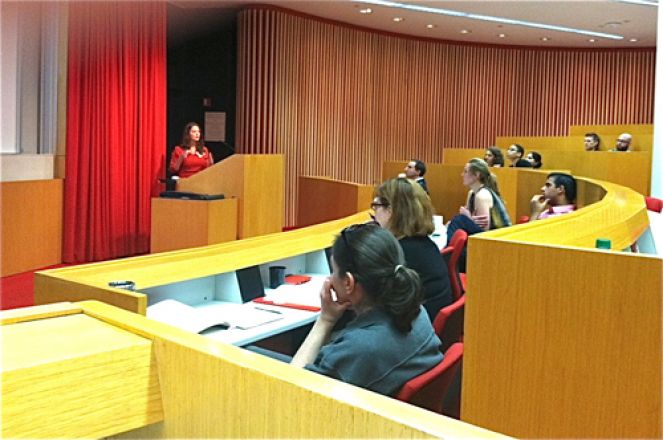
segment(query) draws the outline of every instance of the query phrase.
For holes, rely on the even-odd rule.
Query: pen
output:
[[[263,311],[278,314],[282,314],[282,312],[275,310],[265,308],[254,306],[254,309]]]

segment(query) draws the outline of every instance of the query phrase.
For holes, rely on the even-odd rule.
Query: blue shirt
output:
[[[434,332],[426,311],[421,306],[419,314],[412,323],[412,330],[407,333],[400,333],[392,323],[392,318],[383,309],[376,307],[357,317],[352,321],[331,341],[323,347],[313,363],[306,366],[309,370],[386,395],[395,395],[407,381],[434,367],[442,360],[443,356],[440,350],[440,341]]]

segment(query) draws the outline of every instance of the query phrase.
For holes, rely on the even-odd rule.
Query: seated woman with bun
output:
[[[299,366],[384,395],[395,395],[406,382],[437,365],[443,357],[439,349],[440,342],[425,311],[420,304],[420,282],[416,272],[404,266],[403,252],[394,237],[387,231],[374,224],[362,224],[345,228],[333,244],[331,261],[333,272],[321,289],[321,312],[309,334],[291,361],[292,365]],[[357,316],[332,338],[332,329],[347,308],[354,311]]]
[[[428,236],[434,232],[433,218],[433,209],[429,196],[409,179],[395,178],[386,181],[377,188],[372,206],[375,213],[375,220],[384,228],[390,231],[398,240],[403,250],[407,266],[416,271],[421,279],[424,299],[424,305],[432,322],[441,308],[452,303],[453,298],[447,266],[437,246]]]

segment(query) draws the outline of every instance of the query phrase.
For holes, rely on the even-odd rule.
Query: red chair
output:
[[[645,196],[646,205],[648,210],[655,212],[661,213],[663,209],[663,200],[653,197]]]
[[[466,295],[463,295],[453,303],[441,309],[436,316],[433,322],[435,332],[442,342],[441,351],[446,352],[453,343],[462,342],[464,319],[464,308]]]
[[[454,233],[447,247],[441,250],[441,253],[447,262],[448,270],[453,294],[455,299],[459,299],[463,295],[465,286],[464,277],[461,278],[458,269],[458,260],[462,252],[466,245],[468,237],[467,233],[461,229],[457,229]]]
[[[463,353],[463,343],[456,343],[451,346],[444,356],[443,360],[436,366],[430,370],[408,381],[401,389],[395,397],[399,400],[442,414],[443,401],[444,397],[452,382],[459,368]]]

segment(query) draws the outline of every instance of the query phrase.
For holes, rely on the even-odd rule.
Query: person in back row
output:
[[[459,212],[447,225],[447,242],[451,242],[452,237],[456,230],[462,229],[470,235],[511,225],[511,221],[499,192],[495,175],[492,174],[486,162],[478,158],[473,158],[465,165],[462,174],[463,184],[469,188],[466,206],[460,207]],[[462,252],[458,265],[460,272],[465,272],[466,248]]]
[[[484,156],[484,159],[490,167],[504,167],[504,158],[500,148],[495,146],[491,146],[486,149]]]
[[[584,142],[584,147],[585,151],[599,151],[600,147],[600,142],[601,142],[600,138],[597,134],[593,132],[585,133]]]
[[[525,149],[521,145],[517,144],[512,144],[507,151],[507,157],[511,163],[508,167],[516,167],[531,168],[531,164],[524,158],[525,153]]]
[[[375,220],[379,225],[388,230],[397,238],[403,250],[407,266],[416,271],[421,279],[425,307],[431,320],[433,320],[441,308],[452,303],[453,299],[447,267],[436,244],[428,236],[434,232],[433,218],[433,208],[430,200],[421,187],[409,180],[401,178],[387,180],[377,188],[372,206],[375,213]]]
[[[548,175],[545,183],[541,190],[541,194],[533,197],[530,203],[531,213],[529,222],[537,220],[569,213],[575,211],[576,185],[576,181],[570,174],[554,172]]]
[[[617,139],[615,148],[608,151],[617,152],[626,152],[630,151],[630,147],[632,140],[632,135],[628,133],[621,133]]]
[[[398,177],[405,177],[412,180],[416,181],[424,190],[429,195],[429,190],[427,186],[427,182],[425,181],[424,176],[426,172],[426,166],[424,162],[420,160],[412,159],[406,166],[403,173]]]
[[[537,169],[541,168],[542,166],[542,157],[540,153],[533,151],[532,151],[528,153],[526,160],[531,164],[532,168]]]
[[[404,266],[403,252],[395,238],[387,231],[374,224],[361,224],[345,228],[333,243],[331,261],[333,272],[321,289],[321,312],[305,340],[290,363],[384,395],[394,396],[407,381],[429,370],[441,362],[440,342],[425,311],[420,304],[420,282],[416,272]],[[332,338],[332,330],[346,309],[353,310],[357,316]]]

